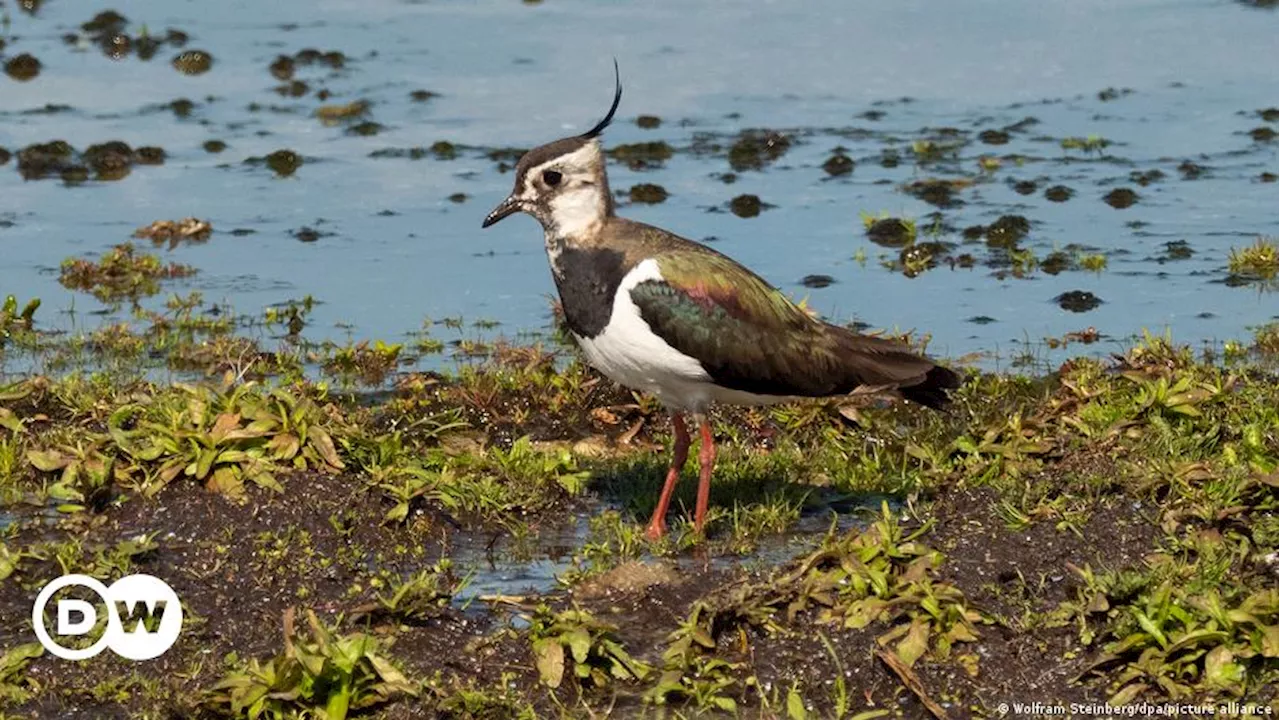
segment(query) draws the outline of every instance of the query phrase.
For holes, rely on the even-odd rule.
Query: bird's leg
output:
[[[699,452],[699,484],[697,494],[694,522],[695,532],[702,533],[709,503],[710,485],[716,455],[716,451],[712,429],[708,417],[700,414],[695,418],[699,421],[701,438],[701,444]]]
[[[673,413],[672,420],[674,435],[673,456],[659,500],[646,532],[648,539],[657,541],[666,531],[665,516],[681,471],[687,460],[690,438],[683,416],[678,413]]]

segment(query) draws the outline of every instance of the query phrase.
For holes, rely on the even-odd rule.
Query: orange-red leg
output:
[[[645,534],[651,540],[658,540],[665,534],[666,528],[665,516],[672,496],[679,479],[680,473],[687,460],[690,438],[683,416],[675,412],[672,416],[674,436],[673,456],[659,500]]]
[[[711,426],[706,416],[699,416],[701,440],[701,446],[699,450],[699,456],[700,470],[694,522],[695,532],[702,533],[709,502],[710,486],[716,454],[713,434]]]

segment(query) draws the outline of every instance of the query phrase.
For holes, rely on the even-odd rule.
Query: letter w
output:
[[[149,634],[157,630],[163,617],[166,605],[166,600],[156,600],[153,609],[148,605],[152,604],[146,601],[129,601],[128,603],[116,601],[116,606],[123,630],[130,633],[141,631]]]

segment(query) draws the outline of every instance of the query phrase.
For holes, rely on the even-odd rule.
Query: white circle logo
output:
[[[158,657],[172,646],[180,633],[183,616],[181,604],[176,594],[168,584],[156,577],[144,574],[129,575],[121,578],[108,587],[94,578],[85,575],[73,574],[56,578],[42,589],[36,599],[32,613],[33,626],[39,642],[51,653],[63,659],[80,660],[92,658],[108,647],[119,656],[134,660],[144,660]],[[53,595],[59,590],[74,585],[88,588],[100,597],[107,610],[107,626],[101,637],[89,647],[79,649],[64,647],[54,640],[45,624],[45,609]],[[57,601],[55,633],[64,637],[82,637],[92,631],[97,624],[97,610],[93,604],[85,600],[70,598]]]

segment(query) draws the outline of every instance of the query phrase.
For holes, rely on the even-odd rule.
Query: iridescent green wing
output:
[[[732,260],[718,253],[685,251],[656,255],[662,280],[644,281],[631,290],[631,298],[654,333],[674,348],[698,360],[718,386],[764,395],[824,396],[845,393],[861,385],[900,383],[922,377],[933,364],[893,342],[869,338],[814,320],[779,291]]]

